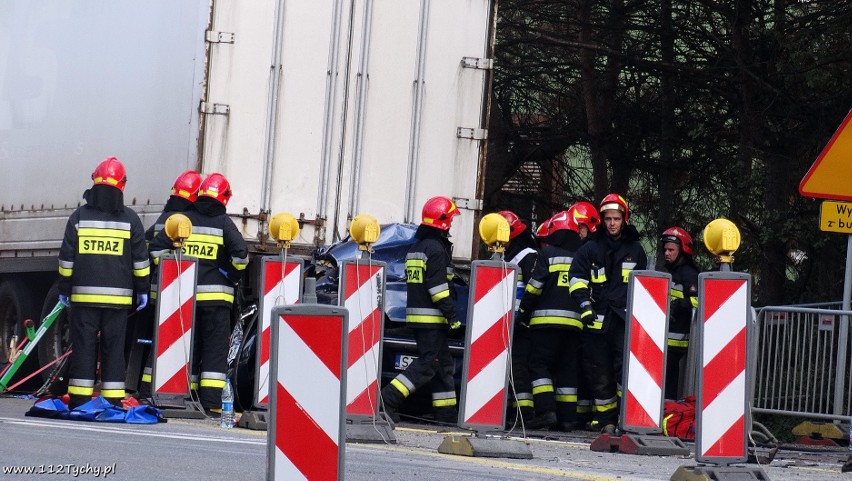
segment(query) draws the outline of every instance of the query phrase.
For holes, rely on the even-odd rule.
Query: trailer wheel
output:
[[[38,356],[40,365],[44,366],[61,356],[70,344],[70,336],[68,324],[67,310],[63,310],[56,319],[54,323],[41,340],[38,347]],[[55,282],[48,292],[43,305],[39,322],[51,312],[56,305],[58,298],[58,287]],[[68,363],[66,362],[56,381],[50,387],[50,392],[55,395],[63,395],[67,389],[67,378],[66,374]],[[42,379],[47,381],[52,371],[52,367],[42,371]]]
[[[0,337],[2,356],[0,360],[1,367],[9,360],[10,346],[15,336],[17,336],[16,348],[26,336],[23,324],[24,319],[36,319],[38,312],[35,296],[31,289],[18,279],[7,279],[0,282]],[[13,384],[35,369],[37,364],[34,359],[28,358],[12,381]],[[27,383],[21,389],[27,389],[31,383]]]

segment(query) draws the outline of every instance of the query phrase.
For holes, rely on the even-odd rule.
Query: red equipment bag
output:
[[[686,398],[678,401],[665,401],[664,406],[663,431],[664,435],[671,437],[676,437],[687,440],[694,440],[695,433],[696,400],[695,396],[687,396]]]

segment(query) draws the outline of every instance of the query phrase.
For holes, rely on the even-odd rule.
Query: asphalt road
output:
[[[34,401],[12,398],[0,398],[0,433],[3,441],[0,450],[0,480],[52,479],[181,480],[262,480],[266,475],[266,432],[241,429],[223,430],[212,420],[173,420],[155,425],[126,425],[40,419],[23,416]],[[428,425],[404,423],[394,431],[397,444],[347,444],[345,451],[345,479],[353,481],[406,480],[416,481],[507,480],[586,480],[599,481],[632,480],[636,481],[669,480],[679,467],[696,465],[691,457],[640,456],[590,451],[591,433],[556,434],[544,432],[528,433],[527,439],[515,438],[514,442],[526,442],[534,457],[528,460],[456,456],[437,453],[437,449],[447,434]],[[781,450],[764,470],[771,480],[837,480],[852,476],[840,473],[841,462],[846,459],[846,452],[838,450],[815,453]],[[11,470],[29,470],[32,474],[15,473]]]

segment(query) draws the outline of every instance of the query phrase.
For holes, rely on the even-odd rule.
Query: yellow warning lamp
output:
[[[173,241],[173,246],[176,248],[182,247],[184,241],[189,238],[192,232],[192,224],[189,218],[183,214],[179,213],[175,213],[168,217],[165,222],[164,230],[167,237]]]
[[[720,218],[712,221],[705,227],[703,234],[703,240],[705,245],[710,252],[718,257],[719,261],[724,264],[729,264],[733,262],[733,254],[739,248],[741,240],[740,232],[734,223],[727,219]]]
[[[505,217],[497,213],[492,213],[484,216],[479,223],[479,233],[482,240],[488,247],[489,252],[500,253],[504,252],[506,243],[508,243],[510,236],[510,226]]]
[[[297,236],[300,229],[299,224],[295,217],[287,213],[279,213],[273,217],[270,223],[269,229],[271,237],[275,239],[279,248],[289,248],[291,243]]]
[[[378,240],[381,229],[377,219],[371,215],[367,214],[359,214],[351,221],[349,231],[352,238],[359,246],[359,250],[364,251],[372,252],[372,245]]]

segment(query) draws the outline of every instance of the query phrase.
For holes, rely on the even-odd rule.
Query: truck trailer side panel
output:
[[[209,21],[209,0],[180,1],[160,0],[144,2],[118,0],[109,2],[8,0],[0,3],[0,165],[5,173],[0,180],[0,256],[8,265],[9,257],[56,255],[68,214],[82,202],[82,193],[91,183],[89,176],[99,160],[116,155],[125,165],[129,176],[124,200],[143,213],[157,213],[168,196],[168,187],[179,172],[197,166],[198,106],[201,99],[205,51],[204,32]]]
[[[420,208],[427,198],[441,194],[459,199],[463,214],[453,229],[457,258],[470,258],[472,252],[482,132],[486,71],[464,66],[463,58],[482,59],[488,51],[490,0],[359,0],[311,2],[281,0],[240,4],[241,16],[231,14],[234,2],[219,2],[214,10],[213,29],[234,32],[235,43],[219,46],[211,58],[208,102],[231,106],[227,114],[210,114],[205,120],[204,171],[220,170],[231,180],[234,192],[228,212],[246,216],[246,234],[264,240],[264,216],[287,211],[304,221],[298,244],[327,245],[346,235],[349,219],[359,213],[371,213],[381,222],[418,222]]]
[[[68,216],[81,204],[83,191],[91,186],[90,174],[102,159],[115,155],[125,164],[128,180],[123,199],[141,215],[146,226],[151,224],[167,199],[172,181],[183,170],[198,168],[199,107],[203,92],[207,45],[204,38],[210,19],[211,0],[107,0],[6,0],[0,3],[0,168],[4,172],[0,179],[0,365],[8,357],[10,344],[23,337],[22,320],[39,319],[56,304],[57,292],[49,288],[57,276],[57,256]],[[41,363],[55,359],[68,348],[64,313],[38,346]]]

